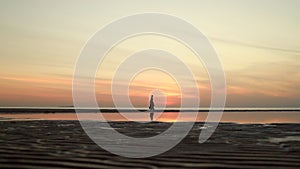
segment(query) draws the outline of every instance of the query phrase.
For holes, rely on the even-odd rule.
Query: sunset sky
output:
[[[300,107],[300,0],[248,0],[178,1],[174,0],[158,1],[154,0],[150,1],[139,0],[126,2],[113,0],[105,1],[62,0],[58,1],[20,0],[0,0],[0,103],[0,107],[17,106],[72,106],[72,78],[77,58],[85,44],[94,33],[104,26],[116,19],[137,13],[152,12],[159,12],[173,15],[183,19],[192,24],[208,37],[219,56],[226,75],[227,85],[227,96],[226,107]],[[142,49],[155,48],[171,52],[183,61],[192,71],[196,78],[200,93],[201,107],[209,107],[211,90],[208,76],[205,69],[193,52],[180,43],[172,39],[155,35],[144,35],[130,38],[118,44],[108,53],[99,68],[96,78],[96,94],[100,106],[107,107],[113,106],[110,87],[113,74],[120,62],[129,55]],[[163,91],[167,99],[167,107],[180,107],[180,91],[174,79],[164,72],[153,70],[146,70],[133,77],[130,87],[129,95],[133,104],[137,107],[147,107],[150,91],[158,90]],[[117,84],[122,85],[122,80]],[[164,62],[163,58],[158,62]],[[181,76],[180,72],[175,76]]]

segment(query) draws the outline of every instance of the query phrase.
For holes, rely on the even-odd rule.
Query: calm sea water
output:
[[[300,123],[300,108],[233,108],[227,108],[222,117],[221,122],[246,123],[259,123],[263,124],[276,123]],[[71,107],[51,107],[49,108],[45,107],[35,108],[37,107],[15,108],[9,107],[11,108],[0,108],[0,120],[4,121],[9,120],[65,120],[78,120],[76,113],[72,112],[64,112],[50,111],[59,109],[63,110],[74,109]],[[98,113],[94,112],[89,112],[87,113],[81,113],[80,118],[86,120],[113,121],[149,121],[149,112],[140,112],[136,113],[128,112],[121,113],[115,112]],[[190,112],[186,110],[184,113],[184,117],[180,119],[177,119],[179,112],[156,112],[154,116],[155,121],[170,122],[177,122],[194,121],[192,114],[196,112]],[[205,121],[208,113],[204,107],[198,114],[196,120],[197,122]],[[18,110],[23,109],[46,110],[50,110],[47,113],[43,112],[35,111],[33,114],[27,111],[24,113],[16,113],[14,109]],[[5,112],[5,110],[9,110],[9,112]]]

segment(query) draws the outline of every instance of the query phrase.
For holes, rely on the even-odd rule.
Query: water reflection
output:
[[[221,122],[247,123],[260,123],[264,124],[269,123],[300,123],[300,111],[290,112],[286,112],[282,111],[278,112],[263,112],[224,112]],[[0,120],[60,120],[78,120],[75,113],[25,113],[23,114],[0,114]],[[100,119],[100,121],[105,121],[103,120],[110,121],[139,121],[143,122],[145,121],[149,121],[149,114],[144,112],[139,113],[129,113],[131,118],[129,120],[123,116],[119,113],[102,113],[102,118],[99,113],[84,113],[83,120],[89,120]],[[176,112],[166,112],[159,114],[155,114],[154,119],[155,121],[168,122],[179,122],[177,119],[178,113]],[[198,112],[197,122],[205,121],[207,113],[203,112]],[[190,112],[184,112],[185,116],[181,121],[181,122],[193,120],[189,116]]]

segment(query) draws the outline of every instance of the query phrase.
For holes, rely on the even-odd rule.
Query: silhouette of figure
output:
[[[154,111],[154,105],[155,107],[153,99],[153,95],[151,95],[150,104],[149,108],[150,112],[150,117],[151,121],[153,121]]]

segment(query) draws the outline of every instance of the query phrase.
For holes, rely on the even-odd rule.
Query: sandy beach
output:
[[[198,137],[201,130],[205,130],[202,122],[197,122],[186,138],[174,148],[163,154],[149,158],[139,159],[131,159],[114,155],[104,150],[94,143],[83,131],[78,121],[60,121],[35,120],[31,121],[0,121],[1,126],[0,139],[0,167],[3,168],[300,168],[300,124],[247,124],[221,123],[215,132],[209,140],[203,144],[198,144]],[[168,128],[172,123],[161,122],[147,123],[146,124],[133,122],[112,122],[111,126],[120,132],[133,137],[149,137],[161,132]]]
[[[31,169],[80,169],[84,168],[107,169],[145,168],[152,169],[210,168],[273,169],[300,169],[300,11],[300,0],[294,0],[200,1],[73,1],[1,0],[0,5],[0,61],[0,168]]]

